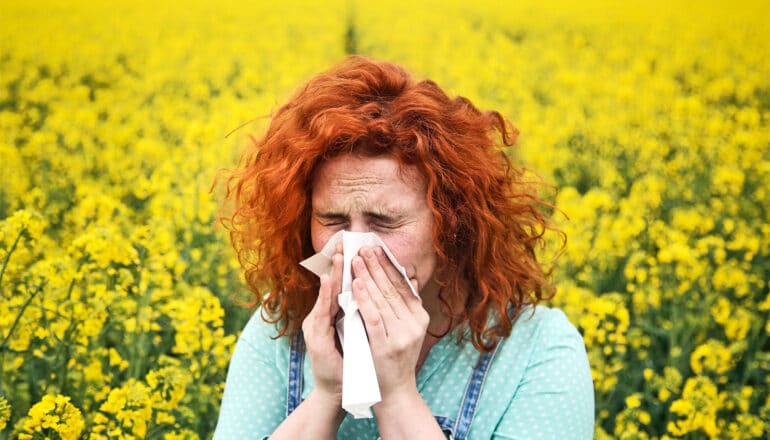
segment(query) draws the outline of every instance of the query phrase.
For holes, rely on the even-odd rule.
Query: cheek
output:
[[[319,225],[315,221],[311,221],[310,231],[311,235],[311,242],[315,253],[320,252],[323,247],[331,237],[334,233]]]
[[[419,256],[420,262],[418,268],[418,280],[422,283],[423,287],[430,279],[434,278],[436,269],[437,261],[437,256],[435,252],[431,249]]]
[[[399,263],[405,267],[413,266],[416,269],[417,277],[421,284],[426,283],[433,275],[435,271],[437,257],[432,247],[429,243],[418,244],[416,240],[403,241],[399,240],[385,240],[386,244]]]

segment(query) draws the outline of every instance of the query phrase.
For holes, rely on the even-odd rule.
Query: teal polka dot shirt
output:
[[[488,371],[468,435],[468,439],[589,439],[593,437],[594,419],[594,393],[590,370],[582,337],[560,310],[540,306],[526,309],[515,322],[510,336],[504,339]],[[252,317],[241,334],[230,364],[215,439],[262,439],[268,437],[286,416],[290,338],[272,339],[276,332],[274,326],[263,321],[258,310]],[[466,338],[460,343],[455,335],[450,334],[434,345],[417,376],[417,388],[435,416],[456,418],[472,372],[480,355]],[[337,439],[376,439],[379,435],[375,419],[355,419],[348,414],[338,432]],[[303,399],[314,388],[309,358],[305,355],[303,373]]]

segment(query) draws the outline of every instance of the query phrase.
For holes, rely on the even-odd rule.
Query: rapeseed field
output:
[[[654,0],[643,2],[442,1],[216,2],[70,2],[0,0],[0,439],[208,438],[215,426],[229,355],[249,313],[239,303],[249,300],[238,264],[216,219],[221,196],[219,169],[236,166],[240,149],[264,128],[270,113],[303,81],[352,52],[397,62],[487,109],[499,109],[522,133],[510,156],[556,187],[554,220],[569,239],[553,273],[559,290],[552,304],[562,308],[585,337],[596,390],[596,439],[750,439],[770,436],[770,109],[770,2],[753,0],[728,4]]]

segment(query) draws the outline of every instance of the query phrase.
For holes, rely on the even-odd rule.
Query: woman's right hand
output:
[[[303,322],[302,327],[306,348],[311,361],[312,371],[315,381],[315,390],[323,399],[335,404],[340,409],[342,396],[342,357],[337,345],[337,338],[335,326],[336,316],[340,309],[337,298],[341,289],[343,265],[342,245],[338,244],[332,259],[332,269],[329,275],[321,275],[320,280],[320,286],[317,300],[313,308]]]
[[[269,438],[273,439],[286,439],[307,438],[334,439],[345,416],[344,411],[341,407],[342,393],[342,358],[336,344],[335,318],[339,308],[337,295],[341,289],[342,270],[343,264],[341,244],[333,257],[333,266],[330,274],[322,276],[317,300],[313,308],[303,322],[302,327],[307,352],[310,358],[315,383],[315,387],[306,398],[278,427]]]

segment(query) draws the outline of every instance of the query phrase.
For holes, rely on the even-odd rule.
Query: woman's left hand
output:
[[[399,395],[414,395],[416,391],[416,368],[430,319],[427,311],[423,308],[421,299],[413,294],[407,282],[392,264],[380,247],[366,247],[359,250],[359,255],[353,259],[352,265],[355,278],[351,286],[367,331],[383,401],[386,402]],[[417,291],[417,280],[413,278],[410,280]],[[406,271],[410,278],[415,275],[409,272],[410,268]]]

